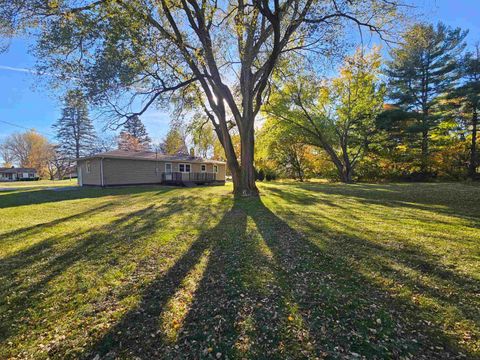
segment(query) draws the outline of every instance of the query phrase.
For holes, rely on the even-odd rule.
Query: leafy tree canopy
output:
[[[292,130],[300,133],[303,137],[305,143],[322,148],[328,154],[338,170],[340,179],[347,182],[351,181],[353,170],[358,160],[362,157],[375,133],[375,121],[377,116],[382,109],[385,90],[379,79],[381,62],[379,53],[379,49],[375,49],[369,54],[364,54],[359,48],[353,56],[346,57],[338,77],[330,80],[320,80],[311,75],[305,74],[297,77],[292,81],[287,81],[271,96],[271,100],[265,109],[267,115],[274,118],[278,121],[288,123]]]
[[[271,2],[264,0],[222,2],[206,0],[93,0],[80,2],[72,0],[13,0],[0,3],[0,15],[6,28],[18,28],[36,27],[33,33],[39,36],[37,54],[42,60],[41,69],[54,71],[57,76],[78,81],[95,104],[108,104],[115,116],[141,115],[151,106],[164,104],[172,99],[172,92],[180,103],[184,98],[191,100],[191,106],[200,107],[210,119],[225,152],[237,195],[254,195],[258,194],[254,181],[253,156],[255,119],[261,107],[273,73],[282,58],[287,59],[292,52],[304,52],[313,49],[315,53],[329,52],[337,46],[348,24],[365,27],[384,36],[384,30],[396,24],[398,0],[280,0]],[[241,140],[240,152],[236,154],[230,134],[230,122],[234,123]],[[139,109],[131,110],[140,103]]]

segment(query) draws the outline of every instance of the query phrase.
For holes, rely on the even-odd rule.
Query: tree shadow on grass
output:
[[[143,293],[139,304],[127,313],[118,324],[108,331],[84,356],[88,358],[100,354],[106,358],[131,358],[137,356],[141,358],[206,358],[210,356],[227,356],[237,358],[244,356],[279,356],[283,352],[295,353],[298,349],[298,338],[308,338],[308,330],[296,329],[288,318],[291,312],[291,296],[276,279],[271,258],[257,233],[247,227],[247,214],[236,205],[228,211],[214,228],[202,232],[180,259],[166,272],[153,281]],[[196,277],[196,283],[189,296],[181,296],[191,277]],[[185,306],[183,310],[175,310],[179,302]],[[172,317],[165,316],[173,310]]]
[[[112,207],[113,203],[112,202],[78,213],[46,222],[22,228],[17,229],[4,233],[0,233],[0,246],[7,246],[14,241],[18,241],[19,237],[27,237],[42,233],[42,232],[51,227],[56,226],[63,223],[68,221],[81,219],[90,216],[97,214],[103,211],[107,210]]]
[[[395,208],[406,208],[429,211],[433,211],[440,214],[459,217],[467,221],[474,227],[480,227],[480,207],[476,206],[475,200],[480,194],[480,188],[475,186],[458,188],[462,184],[442,184],[429,183],[425,184],[388,184],[384,185],[362,184],[307,184],[285,185],[277,187],[270,187],[266,190],[290,202],[303,205],[312,205],[319,203],[341,207],[341,200],[334,203],[327,197],[331,195],[338,195],[345,199],[352,199],[361,203],[379,205]],[[468,192],[464,189],[472,191]]]
[[[55,191],[46,189],[32,190],[27,189],[25,190],[21,189],[4,193],[0,193],[0,209],[5,208],[9,208],[26,205],[31,205],[70,200],[97,198],[105,197],[107,196],[140,194],[153,191],[158,189],[158,193],[165,193],[174,189],[174,187],[152,185],[150,186],[131,186],[127,187],[91,188],[84,188],[80,187],[77,189],[69,191]]]
[[[398,355],[409,352],[430,358],[442,358],[464,353],[473,358],[479,356],[479,352],[472,352],[472,347],[468,348],[464,346],[468,340],[477,341],[474,334],[466,333],[465,337],[452,331],[455,326],[451,323],[454,319],[460,323],[470,322],[471,330],[478,334],[480,321],[479,306],[480,281],[465,274],[461,274],[444,266],[440,259],[409,244],[397,249],[354,236],[349,232],[334,231],[323,222],[321,216],[314,222],[309,222],[310,230],[306,236],[282,225],[282,221],[262,204],[251,213],[268,244],[284,263],[286,267],[292,266],[292,258],[296,258],[299,266],[293,265],[294,272],[299,276],[299,280],[308,277],[308,271],[318,271],[328,277],[335,278],[335,285],[329,287],[342,294],[336,299],[326,300],[322,305],[334,304],[341,309],[340,323],[345,319],[352,324],[350,330],[375,328],[376,323],[368,320],[375,319],[376,315],[368,314],[368,307],[372,307],[382,321],[382,332],[386,323],[393,326],[383,334],[388,343],[379,343],[376,350],[373,341],[362,345],[353,341],[349,343],[354,352],[381,355],[381,348],[390,349],[381,356],[391,354]],[[351,311],[343,306],[345,299],[351,305],[358,301],[366,306],[366,312],[362,315],[361,307],[353,306]],[[402,296],[391,290],[394,284],[414,296]],[[384,279],[380,287],[374,276],[365,277],[372,274]],[[313,255],[318,248],[320,243],[323,256]],[[426,298],[431,302],[425,304],[416,296]],[[318,285],[313,285],[314,292],[318,292]],[[336,334],[336,341],[341,338],[341,334]],[[331,259],[322,265],[322,259]],[[315,246],[310,242],[315,239]],[[368,319],[365,324],[361,319]],[[313,276],[312,281],[319,280]],[[306,241],[297,241],[302,238]]]
[[[32,315],[41,313],[47,298],[57,296],[53,293],[52,285],[58,280],[62,281],[61,287],[69,286],[68,280],[64,278],[67,271],[71,272],[70,284],[75,284],[75,273],[71,273],[72,268],[83,268],[90,272],[89,276],[102,275],[112,269],[126,264],[130,261],[142,261],[137,256],[131,257],[135,248],[143,246],[141,242],[160,230],[163,221],[188,208],[192,204],[183,197],[176,197],[162,204],[161,208],[153,204],[125,214],[105,225],[88,229],[82,232],[76,231],[50,236],[27,248],[2,259],[0,265],[0,343],[4,343],[14,336],[38,325]],[[67,299],[57,298],[54,302],[58,308],[55,316],[62,316],[62,306],[74,305]],[[107,204],[74,216],[88,216],[99,211],[106,211],[111,205]],[[70,216],[55,223],[71,220]],[[18,236],[16,232],[10,236]],[[75,296],[80,295],[76,293],[70,295]],[[35,231],[41,229],[34,227]]]
[[[82,355],[86,359],[100,354],[102,358],[164,358],[168,359],[193,358],[310,358],[323,357],[338,358],[362,355],[368,358],[397,358],[404,356],[419,358],[450,358],[463,352],[472,357],[476,355],[463,348],[456,337],[447,334],[439,324],[432,324],[428,312],[409,298],[398,297],[363,272],[365,264],[336,249],[335,240],[326,238],[317,244],[292,228],[257,199],[237,200],[216,226],[201,233],[188,249],[169,270],[161,274],[144,289],[139,303]],[[349,251],[366,247],[369,256],[379,250],[370,243],[354,239]],[[432,266],[433,261],[417,253],[418,258]],[[385,252],[385,256],[395,259],[396,255]],[[412,286],[404,279],[396,279],[405,282],[405,286]]]
[[[82,355],[87,358],[100,354],[107,358],[140,356],[144,358],[161,358],[165,356],[165,352],[172,349],[168,347],[168,341],[165,335],[160,329],[160,315],[166,310],[168,301],[173,298],[185,279],[199,263],[202,257],[211,251],[218,238],[226,228],[226,223],[231,217],[232,212],[228,211],[215,228],[202,233],[198,237],[185,252],[165,273],[161,274],[149,284],[142,294],[140,302],[131,310],[126,313],[118,323],[111,329],[87,352]],[[237,220],[236,227],[241,230],[245,225]]]

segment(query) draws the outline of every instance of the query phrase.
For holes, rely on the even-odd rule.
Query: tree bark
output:
[[[220,141],[224,149],[227,161],[227,165],[231,173],[234,190],[233,191],[235,197],[239,197],[258,196],[259,192],[255,184],[254,155],[254,136],[253,125],[251,131],[245,131],[241,137],[241,143],[240,164],[239,162],[225,122],[220,125],[216,125],[215,130]]]
[[[353,183],[353,168],[352,168],[349,163],[348,165],[344,166],[344,170],[342,176],[342,182],[347,183]]]
[[[472,134],[470,160],[469,169],[468,174],[470,178],[474,179],[476,178],[477,158],[477,147],[476,149],[477,135],[478,115],[476,110],[475,108],[473,113],[472,120]]]
[[[259,193],[255,183],[254,156],[254,131],[253,126],[250,126],[242,131],[241,132],[241,161],[238,178],[236,183],[234,178],[232,177],[234,184],[234,193],[235,197],[241,197],[258,196]]]
[[[323,143],[323,148],[327,153],[330,157],[331,161],[333,162],[337,169],[338,174],[341,182],[348,183],[352,183],[352,174],[353,170],[349,162],[346,164],[344,164],[336,153],[331,146],[325,143]]]
[[[424,175],[428,172],[429,158],[429,153],[428,134],[428,130],[422,131],[421,155],[421,171]]]

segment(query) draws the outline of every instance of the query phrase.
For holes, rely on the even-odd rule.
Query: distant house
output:
[[[135,151],[115,150],[77,159],[77,166],[78,182],[80,186],[90,185],[95,186],[108,186],[142,184],[175,184],[179,185],[202,184],[225,184],[226,166],[225,162],[205,159],[187,155],[165,155],[149,151]]]
[[[35,168],[18,168],[12,167],[10,168],[0,168],[0,181],[13,181],[38,180],[38,174]]]

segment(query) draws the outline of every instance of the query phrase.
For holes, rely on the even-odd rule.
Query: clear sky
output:
[[[7,53],[0,54],[0,141],[9,134],[16,131],[33,128],[47,136],[53,140],[52,125],[59,116],[61,105],[58,99],[58,94],[46,87],[38,85],[39,81],[38,76],[29,71],[35,65],[35,60],[28,52],[29,44],[26,39],[14,39]],[[459,27],[471,30],[467,40],[470,45],[480,40],[480,0],[413,0],[425,20],[433,22],[441,21],[451,26]],[[170,118],[168,112],[153,109],[142,116],[142,120],[145,124],[151,137],[156,141],[162,138],[168,129]],[[100,118],[96,122],[96,128],[100,131],[103,125]]]

